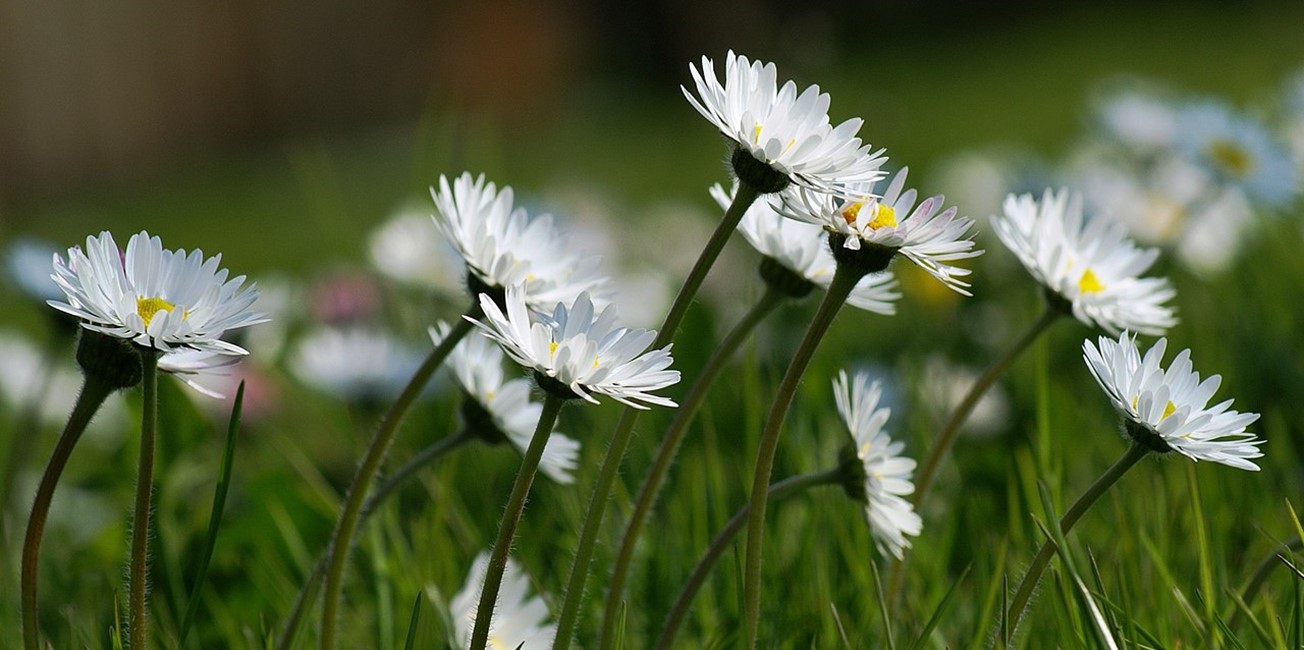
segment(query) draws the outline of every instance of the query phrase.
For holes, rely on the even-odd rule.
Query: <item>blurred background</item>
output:
[[[283,614],[327,533],[365,432],[429,346],[424,327],[465,307],[458,262],[434,240],[428,186],[467,169],[516,188],[518,205],[555,214],[580,245],[602,254],[619,284],[621,312],[637,325],[654,326],[719,214],[706,189],[728,179],[724,141],[681,97],[690,64],[731,50],[778,64],[779,76],[829,91],[833,122],[863,116],[862,137],[911,169],[912,184],[976,218],[987,255],[973,262],[975,300],[962,300],[898,263],[906,296],[895,319],[844,316],[826,344],[843,352],[816,361],[794,417],[792,436],[829,434],[821,443],[784,451],[776,476],[821,467],[839,447],[827,386],[840,364],[857,364],[888,379],[899,431],[918,458],[959,390],[1036,314],[1036,290],[985,225],[1006,193],[1071,182],[1096,207],[1124,213],[1154,196],[1125,183],[1153,170],[1109,116],[1124,115],[1145,132],[1168,123],[1144,109],[1210,98],[1264,124],[1304,162],[1304,7],[1301,2],[869,2],[513,0],[339,2],[0,0],[0,250],[37,242],[36,276],[49,272],[49,253],[109,229],[120,243],[144,228],[167,246],[223,253],[223,266],[256,279],[275,322],[250,329],[241,342],[254,352],[237,375],[251,382],[231,517],[216,559],[205,648],[249,644]],[[1236,584],[1268,540],[1288,535],[1280,500],[1299,494],[1304,444],[1304,366],[1297,323],[1304,322],[1304,240],[1296,185],[1293,200],[1264,207],[1251,196],[1211,219],[1241,224],[1190,244],[1147,209],[1131,226],[1168,252],[1156,268],[1179,287],[1174,349],[1193,346],[1198,370],[1223,373],[1238,408],[1263,412],[1270,457],[1258,477],[1200,464],[1200,477],[1222,501],[1208,511],[1228,558],[1219,579]],[[963,480],[966,511],[953,514],[946,499],[924,509],[941,547],[919,553],[920,584],[901,620],[916,628],[967,562],[975,561],[975,603],[1006,566],[975,551],[1009,544],[1022,559],[1038,537],[1024,515],[1037,507],[1036,478],[1050,475],[1056,496],[1073,495],[1121,451],[1108,408],[1081,366],[1079,346],[1088,329],[1068,322],[1020,364],[976,417],[937,490],[953,496]],[[495,526],[499,491],[448,495],[461,484],[509,484],[517,461],[499,452],[445,468],[363,545],[382,588],[356,584],[353,639],[399,629],[412,595],[432,584],[450,594]],[[634,598],[665,604],[707,540],[745,495],[746,480],[719,467],[750,467],[757,420],[813,305],[808,300],[763,329],[735,381],[702,416],[705,440],[689,439],[677,488],[700,508],[667,515],[666,528],[687,532],[633,576]],[[69,620],[67,641],[100,646],[122,550],[136,394],[111,404],[70,477],[47,547],[49,592],[82,605],[75,613],[51,599],[46,621]],[[7,429],[6,534],[14,541],[34,484],[76,385],[67,333],[48,323],[50,310],[20,281],[0,284],[0,386]],[[206,504],[228,405],[165,382],[167,440],[161,461],[159,629],[171,630],[206,520]],[[838,631],[825,602],[871,619],[867,569],[845,561],[870,547],[854,504],[779,513],[781,530],[828,527],[836,550],[795,537],[774,547],[782,559],[812,567],[813,586],[791,587],[793,607],[772,621],[807,644]],[[692,377],[718,337],[758,294],[753,254],[735,241],[717,270],[676,351],[676,364]],[[559,507],[526,516],[524,562],[555,599],[591,479],[592,469],[572,488],[540,487]],[[1183,466],[1171,461],[1145,479],[1145,494],[1169,494],[1137,506],[1128,522],[1154,516],[1161,552],[1192,538]],[[444,384],[433,388],[394,454],[403,457],[456,425],[454,397]],[[1168,569],[1120,564],[1137,593],[1170,593],[1172,576],[1195,575],[1188,557]],[[636,438],[614,512],[624,511],[657,438]],[[732,629],[735,595],[727,583],[714,595],[722,611],[698,612],[698,630]],[[611,406],[564,413],[566,431],[608,431]],[[988,623],[966,603],[942,636],[958,639]],[[631,613],[632,639],[654,631],[659,611]],[[382,340],[323,339],[322,328],[383,333]],[[1143,562],[1142,541],[1118,542],[1119,561]],[[1101,525],[1083,536],[1109,549],[1117,529]],[[582,467],[596,467],[606,443],[585,444]],[[1161,638],[1180,638],[1183,620],[1156,621]],[[36,385],[67,398],[29,406]],[[1114,112],[1120,97],[1142,97],[1142,110]],[[448,541],[457,549],[439,557],[414,551]],[[398,556],[416,571],[386,564]]]

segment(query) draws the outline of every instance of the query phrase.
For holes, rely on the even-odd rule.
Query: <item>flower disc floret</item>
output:
[[[833,383],[835,399],[838,411],[853,439],[854,450],[864,474],[865,511],[875,543],[881,553],[890,554],[900,559],[911,545],[906,536],[918,536],[922,531],[922,520],[905,497],[915,492],[912,478],[916,464],[914,460],[901,455],[904,443],[892,440],[883,428],[890,416],[890,409],[878,405],[883,392],[879,381],[871,383],[867,374],[859,373],[850,381],[845,371],[841,371]]]
[[[571,304],[557,303],[551,315],[533,322],[525,303],[524,289],[518,284],[506,290],[506,313],[486,293],[479,297],[485,320],[468,319],[499,343],[513,360],[570,389],[574,396],[596,404],[596,395],[605,395],[627,405],[646,409],[648,405],[677,406],[672,400],[649,393],[679,382],[680,372],[668,369],[672,362],[669,345],[659,350],[646,351],[656,337],[655,331],[625,328],[617,324],[614,306],[609,305],[597,316],[588,293],[581,293]]]
[[[524,208],[513,207],[514,194],[511,187],[505,186],[500,190],[483,176],[475,177],[464,173],[451,182],[441,175],[438,188],[430,190],[438,212],[432,217],[437,227],[465,260],[473,281],[487,289],[501,291],[513,285],[523,285],[529,308],[542,313],[558,302],[570,302],[583,291],[605,301],[608,279],[600,273],[600,258],[574,253],[555,226],[551,215],[544,214],[531,219]]]
[[[689,64],[697,92],[696,98],[686,87],[680,87],[690,104],[743,152],[792,183],[821,191],[842,193],[846,184],[871,182],[882,177],[881,166],[886,160],[882,150],[875,151],[856,135],[863,122],[858,118],[849,119],[833,128],[828,115],[829,95],[813,85],[798,93],[796,84],[790,80],[778,86],[776,66],[772,63],[754,62],[730,51],[725,58],[725,79],[723,84],[717,79],[713,61],[704,55],[700,69]],[[757,187],[740,165],[734,165],[743,181],[763,192],[778,191],[784,185]]]
[[[887,259],[899,252],[950,288],[964,295],[971,295],[967,289],[970,285],[962,279],[970,274],[970,270],[955,266],[949,262],[979,256],[984,251],[975,249],[972,218],[958,216],[955,206],[942,211],[944,197],[940,195],[925,199],[916,205],[917,191],[904,188],[909,168],[902,168],[891,180],[886,190],[880,195],[873,182],[849,186],[853,193],[865,198],[849,199],[801,188],[785,192],[776,208],[785,217],[819,225],[847,250],[883,254]]]
[[[1126,329],[1152,335],[1160,335],[1177,323],[1173,308],[1164,304],[1176,296],[1167,278],[1141,278],[1141,274],[1151,267],[1159,255],[1158,249],[1138,247],[1127,235],[1124,225],[1103,215],[1085,219],[1081,195],[1062,189],[1057,192],[1047,189],[1039,203],[1031,194],[1007,196],[1002,215],[992,217],[992,226],[999,238],[1016,256],[1037,282],[1068,304],[1074,317],[1089,326],[1097,326],[1115,335]]]
[[[1100,337],[1097,345],[1088,340],[1083,343],[1084,359],[1091,373],[1125,421],[1125,429],[1129,435],[1152,450],[1162,452],[1174,451],[1194,460],[1207,460],[1251,471],[1260,469],[1250,460],[1262,456],[1259,446],[1263,441],[1244,429],[1260,417],[1255,413],[1241,413],[1230,409],[1231,398],[1209,407],[1209,401],[1222,383],[1220,375],[1213,375],[1203,380],[1192,368],[1189,348],[1180,352],[1165,371],[1160,365],[1168,342],[1162,337],[1142,356],[1138,349],[1134,335],[1124,331],[1116,341],[1108,337]]]
[[[818,226],[785,218],[777,212],[770,201],[760,200],[752,204],[739,222],[738,229],[744,237],[757,251],[813,284],[827,289],[836,269],[836,263],[829,248],[827,233]],[[895,303],[902,295],[896,290],[899,284],[890,271],[862,276],[846,302],[855,307],[883,315],[895,315]],[[718,184],[711,188],[711,195],[723,209],[727,209],[737,188],[728,193]]]
[[[163,250],[160,239],[141,232],[131,237],[124,255],[107,231],[86,240],[85,251],[80,247],[69,248],[67,261],[55,254],[53,279],[63,291],[68,302],[52,300],[48,304],[81,320],[83,327],[166,352],[181,348],[235,355],[247,355],[245,349],[220,339],[229,330],[267,321],[266,316],[250,309],[259,295],[252,285],[244,287],[245,275],[228,279],[228,270],[219,268],[221,255],[205,258],[201,250]]]

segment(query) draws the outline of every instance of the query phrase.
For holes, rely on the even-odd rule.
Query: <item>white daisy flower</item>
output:
[[[550,615],[546,604],[541,597],[530,595],[531,588],[529,579],[515,562],[508,558],[490,624],[488,648],[514,650],[518,648],[528,650],[552,648],[557,626],[546,622]],[[483,552],[476,557],[462,590],[450,601],[449,608],[454,628],[455,641],[461,649],[470,646],[478,606],[489,561],[489,553]]]
[[[449,242],[441,238],[430,217],[427,207],[405,206],[370,234],[368,251],[370,260],[375,268],[390,278],[409,285],[456,294],[465,288],[459,283],[465,269],[458,253]]]
[[[160,239],[141,232],[131,237],[124,255],[119,249],[108,231],[87,239],[85,252],[79,247],[69,248],[67,262],[55,254],[53,277],[67,298],[67,302],[49,300],[48,305],[82,320],[85,328],[165,351],[183,348],[243,356],[247,351],[220,338],[226,331],[266,321],[265,316],[250,309],[259,295],[252,285],[244,287],[245,275],[229,279],[227,269],[219,269],[221,255],[205,259],[201,250],[163,250]]]
[[[918,536],[922,530],[922,520],[905,497],[915,492],[912,477],[916,464],[914,460],[901,455],[904,443],[893,441],[883,428],[890,416],[890,408],[878,408],[883,389],[879,381],[870,382],[868,375],[859,373],[850,381],[845,371],[841,371],[833,383],[837,409],[853,438],[854,450],[864,474],[863,489],[866,513],[872,535],[880,552],[901,559],[911,544],[906,536]]]
[[[848,200],[802,188],[784,193],[776,207],[783,216],[821,226],[829,233],[842,236],[842,248],[856,252],[867,246],[885,252],[884,265],[898,251],[952,289],[964,295],[972,295],[966,290],[970,285],[961,279],[972,272],[948,263],[981,255],[983,251],[975,249],[971,230],[973,219],[957,216],[957,208],[951,207],[939,213],[944,201],[941,195],[925,199],[916,206],[917,192],[913,189],[903,190],[909,168],[902,168],[893,178],[881,198]],[[863,196],[877,196],[873,183],[853,185],[852,189]]]
[[[654,331],[617,326],[614,306],[609,305],[596,315],[593,303],[587,293],[581,293],[571,304],[557,303],[551,316],[532,323],[525,301],[525,290],[518,284],[507,289],[505,314],[486,293],[479,296],[485,322],[469,319],[500,344],[513,360],[566,387],[576,396],[597,404],[596,395],[605,395],[629,406],[645,409],[650,405],[677,406],[672,400],[649,393],[680,381],[680,372],[668,369],[671,363],[670,345],[658,350],[646,351],[657,335]]]
[[[744,237],[758,252],[811,283],[827,289],[837,267],[829,247],[827,234],[819,226],[783,218],[768,201],[755,201],[739,222],[738,229]],[[866,275],[860,280],[846,302],[855,307],[883,315],[895,315],[895,302],[902,295],[896,290],[899,284],[890,271]],[[728,208],[737,189],[736,184],[733,191],[727,194],[721,185],[717,184],[711,188],[711,195],[724,210]]]
[[[164,354],[158,360],[158,370],[172,375],[199,393],[215,399],[225,399],[226,395],[207,385],[214,382],[215,376],[224,376],[229,373],[224,370],[238,363],[243,357],[210,351],[180,348]]]
[[[1219,178],[1239,187],[1253,200],[1274,207],[1281,207],[1291,202],[1298,193],[1300,180],[1290,150],[1275,138],[1260,122],[1216,102],[1203,102],[1186,107],[1179,114],[1179,131],[1178,150]]]
[[[418,351],[381,332],[359,326],[346,328],[320,327],[302,337],[292,351],[288,359],[288,365],[292,373],[305,383],[321,391],[337,397],[361,401],[374,400],[386,400],[397,394],[407,382],[420,364],[422,357]]]
[[[1165,371],[1160,366],[1168,341],[1162,337],[1141,357],[1134,336],[1124,331],[1117,341],[1101,336],[1097,347],[1088,340],[1083,343],[1084,359],[1089,369],[1114,406],[1125,419],[1126,431],[1133,438],[1153,451],[1162,453],[1175,451],[1194,460],[1208,460],[1251,471],[1260,469],[1250,459],[1262,457],[1259,447],[1263,441],[1244,429],[1258,419],[1260,415],[1229,410],[1233,400],[1226,400],[1211,407],[1207,404],[1220,385],[1221,375],[1213,375],[1202,381],[1198,372],[1193,372],[1189,348],[1180,352]]]
[[[584,291],[605,300],[607,279],[599,271],[599,257],[581,255],[569,250],[566,240],[554,226],[552,216],[544,214],[530,220],[525,209],[513,207],[513,189],[505,185],[500,192],[494,183],[464,173],[452,182],[441,175],[438,190],[431,190],[438,212],[434,217],[435,224],[464,258],[470,274],[473,295],[488,291],[501,291],[518,284],[524,287],[526,300],[532,310],[544,312],[558,302],[569,302]]]
[[[830,97],[813,84],[798,95],[796,83],[789,81],[778,87],[774,63],[753,62],[730,51],[726,56],[724,85],[717,79],[712,59],[703,56],[700,70],[690,64],[697,91],[697,98],[681,85],[683,93],[693,107],[737,145],[738,149],[790,182],[815,190],[844,194],[845,186],[856,183],[870,183],[884,175],[879,169],[886,160],[882,150],[874,151],[857,136],[863,120],[854,117],[833,128],[828,115]],[[776,186],[743,178],[763,193],[778,191],[786,182]],[[740,166],[735,154],[735,170]]]
[[[1177,322],[1173,307],[1163,305],[1176,295],[1167,278],[1139,278],[1157,259],[1159,252],[1156,248],[1139,248],[1128,238],[1123,224],[1110,218],[1099,216],[1089,219],[1084,216],[1081,195],[1062,189],[1057,192],[1047,189],[1039,203],[1029,194],[1006,197],[1003,215],[992,216],[993,228],[1002,242],[1014,253],[1032,276],[1049,291],[1070,305],[1073,316],[1089,326],[1098,326],[1114,335],[1126,329],[1159,336]]]
[[[449,355],[448,363],[457,382],[480,411],[475,419],[488,418],[492,432],[478,431],[485,426],[468,418],[467,425],[476,427],[478,434],[494,441],[504,438],[524,454],[533,437],[543,406],[530,399],[531,383],[523,377],[505,381],[502,368],[504,356],[500,348],[485,336],[473,335],[464,338]],[[553,480],[562,484],[574,483],[573,473],[578,464],[580,442],[554,431],[548,439],[540,463],[540,469]],[[430,328],[430,335],[436,346],[447,334],[449,326],[443,322]]]

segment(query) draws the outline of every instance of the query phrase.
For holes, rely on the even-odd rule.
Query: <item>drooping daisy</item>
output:
[[[1175,451],[1193,460],[1208,460],[1251,471],[1260,469],[1250,460],[1262,456],[1259,446],[1263,441],[1244,429],[1258,419],[1260,415],[1229,410],[1231,399],[1209,406],[1209,402],[1221,383],[1221,375],[1213,375],[1201,381],[1199,373],[1193,371],[1189,349],[1181,351],[1172,361],[1167,370],[1159,367],[1168,342],[1162,337],[1142,357],[1137,346],[1135,336],[1125,332],[1116,340],[1101,336],[1097,346],[1089,340],[1083,342],[1084,359],[1091,373],[1123,418],[1127,434],[1152,451],[1163,453]]]
[[[645,409],[650,405],[677,406],[672,400],[649,393],[679,382],[680,372],[671,369],[670,345],[658,350],[646,351],[656,337],[655,331],[625,328],[617,324],[614,306],[609,305],[596,315],[593,303],[587,293],[581,293],[571,304],[557,303],[551,316],[532,323],[525,301],[525,290],[518,284],[507,289],[505,314],[488,294],[481,294],[480,303],[484,313],[484,321],[470,320],[503,346],[504,351],[515,361],[569,390],[573,396],[597,404],[596,395],[605,395],[629,406]]]
[[[749,243],[761,254],[807,282],[827,289],[837,267],[829,248],[827,233],[817,226],[786,218],[779,214],[768,201],[757,201],[752,204],[739,222],[738,229]],[[897,290],[898,282],[889,271],[863,276],[848,298],[847,303],[858,308],[884,315],[895,315],[895,301],[902,296]],[[711,188],[711,195],[723,209],[728,209],[735,191],[727,193],[718,183]]]
[[[1114,220],[1100,215],[1089,219],[1084,216],[1081,195],[1062,189],[1057,192],[1047,189],[1039,203],[1029,194],[1006,197],[1003,215],[992,216],[992,225],[999,238],[1018,258],[1032,276],[1056,297],[1068,304],[1075,318],[1090,326],[1098,326],[1112,334],[1128,329],[1152,335],[1161,335],[1177,322],[1173,307],[1164,305],[1176,295],[1167,278],[1145,278],[1139,277],[1157,260],[1159,249],[1137,247],[1127,236],[1125,226]]]
[[[263,315],[250,309],[259,295],[252,285],[244,287],[245,275],[228,279],[228,270],[219,268],[221,255],[204,259],[202,251],[164,250],[160,239],[141,232],[131,237],[124,255],[119,249],[108,231],[87,239],[85,251],[80,247],[69,248],[67,262],[55,254],[53,277],[67,298],[67,302],[51,300],[48,305],[82,320],[84,328],[132,341],[141,346],[166,351],[182,348],[243,356],[247,351],[220,338],[226,331],[266,321]]]
[[[581,255],[570,249],[565,238],[557,230],[550,215],[540,215],[531,219],[524,208],[514,207],[512,187],[504,186],[500,191],[493,182],[465,173],[451,182],[441,175],[438,189],[431,188],[437,211],[433,221],[467,262],[468,280],[473,296],[489,291],[501,296],[508,286],[522,285],[528,306],[537,312],[545,312],[558,302],[570,302],[583,291],[605,299],[607,279],[600,273],[598,257]]]
[[[883,176],[880,168],[886,160],[882,150],[874,151],[857,136],[863,120],[857,118],[849,119],[833,128],[828,115],[830,97],[813,84],[798,95],[796,83],[789,81],[778,87],[776,66],[772,63],[753,62],[730,51],[725,59],[725,79],[723,84],[717,79],[712,59],[703,56],[700,70],[689,64],[697,92],[696,98],[685,86],[680,88],[692,106],[736,145],[732,166],[741,179],[762,193],[777,192],[789,183],[824,192],[846,193],[845,186],[860,183],[870,183]]]
[[[407,382],[421,362],[421,353],[383,332],[360,326],[344,328],[321,327],[309,332],[298,341],[288,358],[288,366],[295,376],[310,386],[337,397],[365,403],[386,401],[397,394]]]
[[[1179,113],[1179,131],[1182,135],[1177,144],[1179,150],[1217,177],[1243,189],[1252,200],[1273,207],[1282,207],[1294,199],[1299,190],[1300,179],[1289,149],[1257,121],[1218,102],[1201,102],[1186,107]]]
[[[542,410],[542,405],[530,399],[530,381],[523,377],[505,381],[502,368],[504,356],[500,348],[485,336],[473,335],[464,338],[453,350],[448,360],[455,378],[466,394],[469,401],[463,408],[466,426],[475,428],[478,435],[492,442],[507,440],[522,453],[527,451]],[[577,468],[580,442],[554,431],[548,439],[540,463],[540,469],[557,483],[569,484],[574,481],[573,471]],[[448,324],[440,323],[430,329],[430,334],[436,346],[448,334]]]
[[[911,481],[916,464],[914,460],[901,455],[904,443],[893,441],[883,428],[890,416],[890,409],[878,407],[883,388],[878,381],[870,382],[868,375],[859,372],[850,381],[845,371],[841,371],[833,383],[837,408],[853,439],[854,451],[864,481],[854,495],[863,500],[872,535],[880,552],[901,559],[910,543],[906,536],[918,536],[922,530],[922,520],[905,497],[915,492]]]
[[[961,279],[970,274],[970,270],[950,265],[952,261],[976,257],[984,252],[974,248],[971,218],[958,216],[955,206],[939,212],[945,199],[940,195],[926,199],[916,205],[917,192],[913,189],[903,190],[909,168],[902,168],[892,179],[887,189],[879,199],[841,199],[829,194],[810,191],[802,188],[784,193],[776,209],[784,216],[821,226],[830,234],[835,247],[874,254],[875,264],[884,267],[898,251],[950,288],[964,295],[972,295],[965,289],[970,285]],[[852,185],[854,191],[864,196],[878,196],[873,183]]]
[[[530,595],[531,589],[529,579],[515,562],[508,558],[490,625],[488,647],[493,649],[528,650],[552,648],[557,626],[546,622],[550,615],[546,604],[541,597]],[[476,558],[461,591],[450,601],[449,608],[454,628],[455,641],[461,649],[470,646],[477,608],[489,562],[489,554],[483,551]]]

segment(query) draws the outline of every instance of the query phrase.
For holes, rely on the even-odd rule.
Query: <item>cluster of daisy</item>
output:
[[[458,295],[466,311],[451,323],[429,318],[429,343],[407,344],[375,325],[380,313],[372,281],[327,283],[312,292],[318,320],[285,355],[287,364],[305,385],[356,404],[396,404],[386,418],[400,417],[446,354],[451,377],[461,394],[464,436],[492,443],[507,443],[527,458],[519,483],[522,508],[535,468],[559,484],[571,484],[582,471],[579,439],[553,431],[560,400],[595,404],[608,399],[637,410],[678,405],[662,392],[681,381],[672,357],[673,319],[659,331],[626,325],[617,304],[630,299],[597,257],[581,252],[548,214],[532,215],[517,204],[513,189],[465,172],[431,187],[432,216],[415,216],[408,209],[376,233],[369,250],[379,272],[422,289]],[[1165,277],[1146,277],[1161,251],[1133,243],[1126,224],[1150,223],[1144,200],[1161,179],[1175,179],[1172,233],[1198,229],[1198,212],[1226,202],[1281,207],[1295,198],[1299,173],[1285,150],[1257,122],[1214,103],[1173,104],[1133,93],[1111,99],[1100,114],[1115,147],[1141,168],[1079,169],[1087,194],[1061,189],[1008,196],[990,223],[997,236],[1039,286],[1052,315],[1064,315],[1110,335],[1082,344],[1087,368],[1123,419],[1125,434],[1144,449],[1255,470],[1261,441],[1245,429],[1259,416],[1230,410],[1231,400],[1209,405],[1221,378],[1201,379],[1184,350],[1165,368],[1160,366],[1168,342],[1163,337],[1142,355],[1136,335],[1161,336],[1177,324],[1174,289]],[[775,66],[728,53],[722,82],[711,58],[690,67],[695,92],[683,88],[687,100],[728,140],[735,183],[709,190],[726,217],[761,256],[760,273],[768,291],[793,299],[821,289],[829,323],[842,302],[880,316],[893,316],[903,292],[889,265],[898,254],[959,295],[971,296],[970,269],[958,263],[978,256],[973,219],[907,186],[907,167],[888,175],[885,153],[860,140],[860,118],[832,125],[827,93],[779,80]],[[199,251],[170,250],[144,231],[131,237],[124,251],[107,231],[53,257],[52,285],[16,272],[19,281],[91,336],[112,338],[138,364],[142,350],[158,356],[158,368],[212,395],[206,377],[227,371],[250,352],[231,338],[270,318],[254,308],[260,292]],[[851,438],[835,468],[847,493],[863,504],[870,536],[882,556],[900,561],[924,528],[914,481],[916,464],[888,434],[883,382],[841,372],[833,382],[835,406]],[[514,523],[504,517],[505,543],[474,560],[464,589],[450,602],[455,645],[535,648],[570,642],[548,620],[545,600],[530,596],[529,578],[507,555]],[[1138,185],[1131,194],[1104,187],[1106,173]],[[375,476],[360,471],[353,488],[364,497]],[[28,269],[30,249],[13,255],[15,269]],[[972,408],[995,374],[973,388]],[[332,638],[334,622],[323,615],[323,637]],[[351,529],[331,546],[349,549]],[[390,439],[368,452],[383,459]],[[508,360],[525,370],[510,376]],[[84,362],[88,375],[103,370]],[[1234,218],[1219,209],[1219,223]]]

